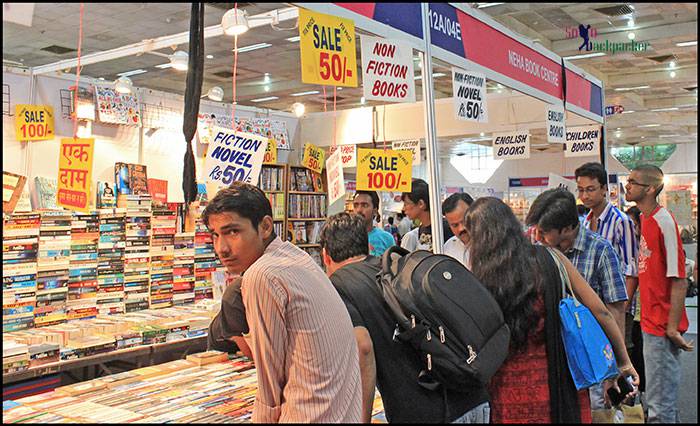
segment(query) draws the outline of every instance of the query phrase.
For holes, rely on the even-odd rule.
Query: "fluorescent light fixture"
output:
[[[264,76],[263,82],[266,83],[266,84],[271,82],[270,74],[269,73],[265,73]]]
[[[155,67],[160,69],[164,69],[172,67],[172,64],[170,63],[163,63],[165,64],[156,65]]]
[[[277,96],[271,96],[269,97],[265,97],[256,99],[252,99],[251,102],[262,102],[274,100],[279,99]]]
[[[300,36],[295,36],[293,37],[284,39],[290,42],[299,42],[300,38]]]
[[[214,57],[213,55],[209,54],[205,56],[207,57],[205,58],[209,59],[213,59]]]
[[[646,128],[659,127],[662,125],[658,124],[645,124],[647,125],[642,125],[636,127],[642,128]]]
[[[628,39],[630,40],[634,40],[635,38],[636,37],[634,32],[629,32],[628,35]]]
[[[188,66],[188,53],[180,50],[175,52],[171,55],[169,55],[170,62],[172,67],[173,68],[179,71],[183,71],[187,70]]]
[[[637,111],[630,110],[628,111],[623,111],[622,114],[627,114],[634,113]]]
[[[675,61],[670,61],[669,66],[670,69],[674,69],[676,66],[677,65]]]
[[[480,9],[496,6],[501,5],[506,3],[477,3],[477,8]]]
[[[567,56],[563,57],[563,59],[570,60],[582,59],[596,57],[604,56],[607,54],[604,52],[593,52],[595,53],[591,53],[578,55]]]
[[[672,111],[676,111],[680,109],[677,107],[669,107],[665,108],[651,109],[652,112],[657,112]]]
[[[268,43],[257,43],[259,44],[250,45],[243,47],[238,48],[238,53],[243,53],[247,52],[264,48],[271,47],[272,45]]]
[[[439,77],[443,77],[447,75],[445,73],[437,72],[439,73],[434,73],[431,75],[435,78]],[[414,80],[420,80],[422,77],[422,75],[417,75],[419,76],[414,76]]]
[[[116,91],[120,93],[124,93],[127,94],[133,92],[133,84],[130,78],[125,76],[121,76],[114,82],[114,86]]]
[[[695,41],[689,41],[676,43],[676,46],[681,47],[696,46],[697,44],[697,40]]]
[[[642,85],[644,86],[628,87],[616,88],[613,90],[618,91],[628,91],[642,89],[646,89],[651,87],[648,85]]]
[[[264,86],[264,90],[265,92],[269,92],[270,91],[270,87],[271,86],[268,85]]]
[[[98,80],[104,81],[106,79],[103,77],[99,77]]]
[[[659,135],[660,138],[666,138],[675,137],[679,137],[682,135],[678,134],[668,134],[664,135]]]
[[[315,94],[317,94],[321,93],[317,90],[311,90],[313,91],[308,91],[296,93],[290,95],[294,97],[303,96]]]
[[[141,69],[135,69],[137,70],[133,70],[117,74],[119,76],[129,77],[130,76],[142,74],[147,72],[147,70]]]
[[[235,36],[242,34],[248,31],[249,29],[247,14],[244,10],[239,10],[236,8],[232,8],[225,13],[222,18],[221,25],[226,35]]]

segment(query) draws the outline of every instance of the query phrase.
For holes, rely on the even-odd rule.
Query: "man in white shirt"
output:
[[[464,224],[464,220],[465,214],[473,202],[473,198],[468,193],[454,193],[442,202],[442,212],[453,234],[453,236],[444,244],[444,253],[455,258],[470,270],[471,267],[468,246],[468,236]]]
[[[401,238],[409,232],[410,232],[413,226],[411,219],[406,216],[404,212],[398,214],[398,217],[399,221],[397,227],[398,225],[399,231],[399,237]]]

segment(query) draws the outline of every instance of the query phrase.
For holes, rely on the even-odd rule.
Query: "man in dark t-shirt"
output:
[[[245,314],[245,308],[243,304],[241,293],[241,288],[242,276],[230,276],[227,272],[227,286],[223,294],[221,302],[221,308],[219,312],[212,321],[209,327],[208,334],[208,348],[225,352],[236,352],[239,348],[248,358],[252,359],[252,354],[242,335],[249,333],[249,329]]]
[[[465,389],[465,393],[447,392],[447,412],[442,390],[430,391],[418,385],[418,375],[425,366],[417,352],[409,345],[394,341],[393,336],[396,321],[384,301],[376,276],[381,269],[380,258],[368,255],[367,233],[361,218],[343,212],[329,218],[321,233],[322,257],[331,281],[345,303],[354,326],[360,357],[363,393],[363,420],[368,420],[372,409],[375,382],[381,394],[387,420],[391,422],[442,422],[446,419],[451,422],[478,423],[489,423],[488,395],[485,389]]]

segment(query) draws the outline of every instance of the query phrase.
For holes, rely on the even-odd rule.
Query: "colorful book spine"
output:
[[[124,299],[124,263],[126,242],[125,231],[125,222],[126,210],[121,208],[100,210],[99,219],[98,264],[97,272],[98,276],[97,298],[96,303],[99,314],[116,314],[125,312]]]
[[[151,257],[150,270],[150,285],[149,306],[153,309],[162,309],[173,305],[173,273],[175,249],[176,220],[176,213],[164,207],[156,207],[152,213],[152,220],[151,224],[152,230],[150,252]]]
[[[79,213],[73,213],[71,228],[71,243],[70,266],[67,301],[67,320],[94,318],[97,314],[97,283],[99,224],[99,216],[97,212],[92,212],[87,214]]]
[[[34,312],[36,304],[37,278],[37,259],[39,247],[40,216],[37,212],[29,214],[23,214],[9,215],[3,222],[3,333],[13,331],[27,329],[34,326]]]
[[[124,267],[125,312],[132,312],[149,308],[150,261],[151,215],[151,197],[147,195],[126,195],[126,214],[125,233],[126,241]]]
[[[67,306],[68,286],[70,275],[71,228],[72,217],[70,211],[46,211],[41,213],[41,219],[39,237],[39,247],[37,267],[37,286],[35,314],[34,322],[36,327],[48,326],[62,323],[67,320]]]

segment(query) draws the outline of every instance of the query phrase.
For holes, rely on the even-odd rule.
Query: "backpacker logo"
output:
[[[577,28],[568,26],[565,30],[568,39],[582,38],[582,42],[578,49],[580,51],[596,51],[609,52],[613,54],[620,52],[646,51],[651,46],[649,42],[637,42],[633,40],[626,42],[610,42],[610,40],[598,41],[591,41],[598,36],[597,30],[589,25],[580,24]]]

